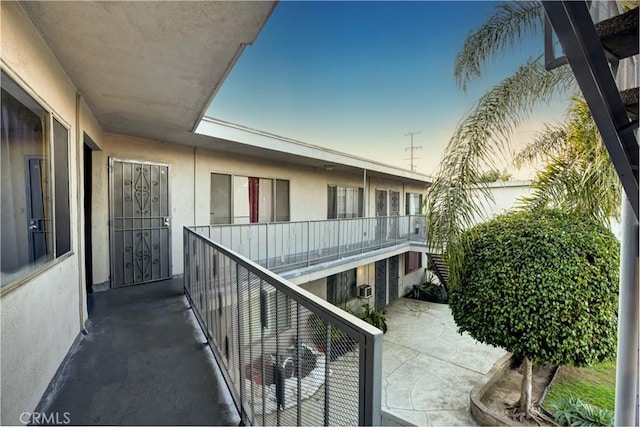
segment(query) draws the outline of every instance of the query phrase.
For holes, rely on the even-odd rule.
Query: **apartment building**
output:
[[[246,45],[253,42],[272,11],[275,2],[171,2],[133,3],[23,2],[3,1],[0,5],[2,24],[2,131],[1,314],[2,328],[1,383],[3,424],[17,424],[20,412],[34,408],[89,317],[87,293],[180,277],[185,271],[184,227],[197,228],[255,262],[262,263],[285,279],[336,305],[367,303],[380,308],[407,292],[425,274],[424,227],[420,215],[422,197],[431,180],[424,175],[202,116],[205,109]]]

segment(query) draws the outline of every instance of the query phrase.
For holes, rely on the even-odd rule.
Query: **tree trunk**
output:
[[[532,383],[532,364],[528,357],[525,356],[522,366],[522,372],[523,376],[521,388],[521,394],[519,402],[520,404],[520,412],[525,415],[526,418],[530,418],[531,414],[531,405]]]

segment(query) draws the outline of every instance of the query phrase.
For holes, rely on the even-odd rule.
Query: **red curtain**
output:
[[[249,188],[249,194],[250,216],[250,222],[254,223],[258,222],[258,218],[259,194],[259,178],[251,177],[248,178]]]

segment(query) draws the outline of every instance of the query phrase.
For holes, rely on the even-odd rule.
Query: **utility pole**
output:
[[[411,146],[406,148],[405,147],[405,151],[410,151],[410,158],[404,159],[406,160],[410,160],[410,165],[411,171],[415,171],[415,167],[414,160],[420,159],[421,158],[414,157],[414,151],[417,150],[422,149],[422,146],[414,146],[414,142],[413,137],[416,134],[421,134],[421,130],[416,132],[410,132],[404,135],[406,136],[410,136],[411,140]]]

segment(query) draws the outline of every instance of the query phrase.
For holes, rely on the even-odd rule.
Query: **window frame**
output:
[[[74,246],[75,240],[73,230],[72,176],[71,172],[72,158],[72,125],[59,115],[42,97],[37,94],[19,77],[6,68],[0,67],[0,79],[4,90],[26,108],[31,109],[29,105],[25,104],[25,98],[28,104],[34,102],[37,108],[42,109],[44,120],[44,138],[48,155],[47,164],[48,172],[50,176],[48,185],[51,202],[51,234],[52,238],[51,249],[51,258],[41,263],[37,263],[30,268],[28,263],[15,272],[7,275],[7,282],[0,281],[0,296],[3,296],[27,283],[75,254]],[[54,126],[56,121],[66,135],[65,147],[66,155],[65,162],[67,166],[66,173],[67,186],[58,187],[56,167],[56,136]],[[61,224],[57,216],[61,207],[58,200],[57,190],[65,191],[66,195],[66,206],[68,214],[66,228],[68,232],[68,248],[64,247],[62,253],[58,253],[59,246],[58,233]]]
[[[331,275],[327,276],[326,289],[326,298],[327,302],[339,307],[346,305],[357,297],[357,269],[354,268]],[[345,284],[348,289],[340,291],[332,288],[338,286],[345,286],[344,279],[337,276],[345,276],[348,274],[352,274],[353,278],[351,282]],[[337,300],[333,297],[337,295],[345,295],[344,300]]]
[[[405,276],[419,270],[422,268],[422,253],[420,252],[411,251],[405,253],[404,262],[404,266]],[[412,256],[416,258],[415,265],[411,265],[415,263],[411,261]]]
[[[422,215],[423,194],[421,193],[407,192],[405,194],[405,214],[408,215]],[[411,205],[410,201],[413,197],[417,196],[418,202],[418,206],[417,211],[419,212],[415,213],[411,212],[410,209]]]
[[[339,219],[364,218],[364,191],[363,187],[357,187],[334,184],[327,184],[327,219]],[[346,213],[346,208],[344,214],[339,214],[339,190],[342,189],[346,191],[353,190],[357,193],[356,199],[357,207],[355,216],[348,216]]]
[[[275,177],[253,176],[216,171],[209,171],[209,225],[220,225],[239,224],[244,222],[237,222],[242,218],[247,218],[247,224],[267,223],[278,222],[290,222],[291,214],[291,180],[282,178]],[[237,193],[234,178],[245,178],[249,184],[250,179],[265,180],[270,181],[272,203],[271,210],[271,220],[267,221],[263,221],[251,222],[251,208],[249,200],[249,209],[248,216],[236,216],[235,200]],[[213,191],[212,184],[213,182],[212,175],[219,175],[228,176],[230,181],[230,190],[229,223],[212,223],[213,208],[212,203],[212,195]],[[283,212],[278,208],[281,207],[278,203],[278,182],[286,182],[288,193],[286,199],[286,219],[279,220],[277,216]],[[247,199],[251,196],[247,187]]]

